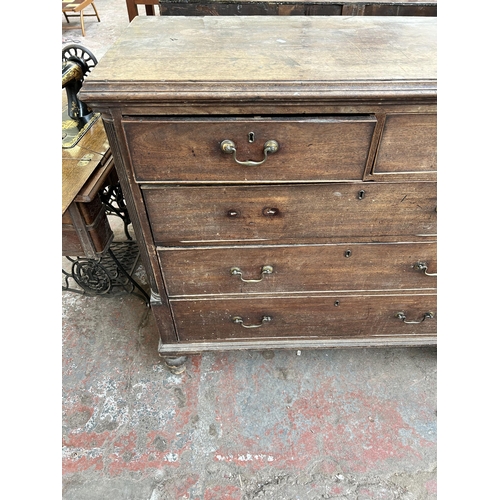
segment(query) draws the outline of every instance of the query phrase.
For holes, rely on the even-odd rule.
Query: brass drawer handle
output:
[[[269,316],[263,316],[261,320],[261,323],[252,325],[244,325],[242,317],[238,316],[236,316],[232,318],[233,323],[240,324],[242,327],[247,328],[258,328],[262,326],[265,322],[269,322],[273,319]]]
[[[240,280],[243,282],[250,283],[256,283],[262,281],[262,280],[266,274],[272,274],[273,272],[273,267],[269,265],[266,265],[261,268],[261,277],[258,279],[244,279],[242,276],[242,272],[240,268],[236,267],[232,267],[230,270],[230,274],[234,276],[235,275],[240,276]]]
[[[426,320],[425,319],[429,318],[430,319],[434,318],[434,313],[430,312],[425,313],[420,321],[406,321],[406,316],[404,312],[397,312],[394,316],[407,324],[417,324],[421,323]]]
[[[222,141],[220,145],[221,151],[227,154],[233,154],[233,157],[236,163],[240,165],[247,166],[257,166],[263,164],[267,159],[269,153],[274,153],[278,151],[279,147],[277,141],[273,140],[268,140],[264,145],[264,158],[261,162],[250,161],[252,160],[244,161],[239,161],[236,157],[237,150],[234,142],[226,139]]]
[[[426,276],[437,277],[437,273],[427,273],[428,265],[422,262],[418,262],[413,265],[413,268],[419,271],[422,271]]]

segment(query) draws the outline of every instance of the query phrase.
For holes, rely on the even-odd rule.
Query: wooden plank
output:
[[[350,16],[354,15],[358,16],[367,15],[437,16],[437,0],[368,0],[364,1],[356,0],[224,0],[159,0],[159,15],[168,16],[198,16],[205,15],[222,16],[233,15],[237,16],[252,15],[282,15],[287,16],[291,15]]]
[[[361,4],[366,5],[370,4],[381,5],[437,5],[437,0],[352,0],[302,0],[298,1],[286,0],[158,0],[158,4],[166,6],[172,4],[203,4],[208,5],[221,3],[242,5],[247,4],[281,4],[285,5],[300,4],[312,4],[335,5],[348,5],[353,4],[357,5]]]
[[[161,340],[158,350],[160,356],[183,356],[189,354],[199,354],[205,352],[218,352],[251,350],[260,351],[264,348],[269,350],[290,349],[295,350],[318,349],[378,347],[382,348],[399,347],[404,346],[408,347],[437,346],[437,335],[405,336],[404,335],[384,336],[365,338],[308,339],[304,338],[292,340],[274,339],[266,339],[264,344],[263,339],[247,340],[233,340],[229,339],[214,341],[187,342],[171,343]]]

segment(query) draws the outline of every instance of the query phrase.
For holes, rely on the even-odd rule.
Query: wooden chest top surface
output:
[[[126,29],[124,34],[102,58],[99,64],[85,81],[81,94],[82,99],[96,94],[113,99],[118,95],[131,90],[153,93],[169,90],[184,93],[186,83],[193,89],[215,85],[229,92],[235,84],[258,85],[270,89],[282,86],[295,87],[295,93],[314,85],[327,85],[329,89],[339,89],[352,82],[383,85],[387,82],[424,82],[434,88],[437,74],[436,47],[436,18],[418,17],[351,17],[278,16],[136,17]]]

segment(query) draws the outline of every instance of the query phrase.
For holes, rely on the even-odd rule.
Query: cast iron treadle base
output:
[[[99,197],[106,209],[106,213],[109,215],[113,215],[119,217],[123,222],[124,227],[123,228],[127,240],[133,240],[128,230],[128,227],[131,223],[119,181],[115,184],[111,184],[99,191]]]
[[[64,283],[61,290],[92,296],[115,296],[129,293],[142,298],[149,307],[149,297],[146,292],[132,277],[139,260],[139,250],[136,241],[113,242],[109,249],[96,259],[81,257],[74,258],[65,256],[72,264],[70,273],[63,269]],[[74,288],[70,286],[70,280],[74,281],[79,288]]]

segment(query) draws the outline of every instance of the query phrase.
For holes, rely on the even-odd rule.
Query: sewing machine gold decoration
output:
[[[97,64],[97,59],[89,50],[82,46],[74,44],[63,47],[62,54],[62,88],[66,90],[67,104],[62,113],[62,145],[63,149],[68,149],[74,147],[83,136],[99,118],[100,114],[94,112],[83,102],[78,97],[78,93],[82,86],[84,79]]]

